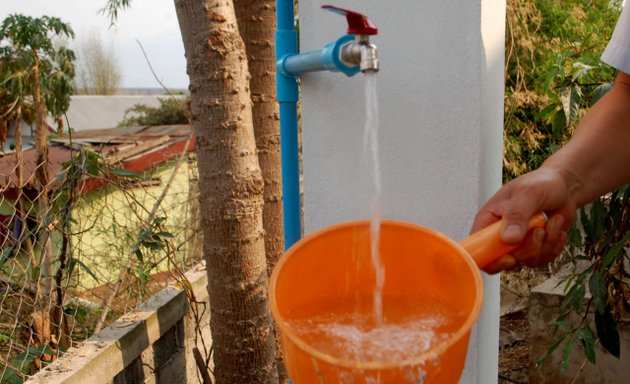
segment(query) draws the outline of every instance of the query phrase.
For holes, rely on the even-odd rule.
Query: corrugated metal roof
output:
[[[61,172],[63,164],[71,159],[73,150],[69,147],[79,145],[88,145],[93,150],[102,154],[109,163],[120,163],[121,168],[138,171],[150,168],[178,155],[184,148],[191,131],[190,125],[169,125],[167,126],[143,126],[89,130],[77,132],[51,140],[49,147],[49,172],[51,180]],[[16,157],[14,153],[0,157],[0,188],[4,189],[19,187],[16,173]],[[35,149],[23,150],[23,182],[25,187],[34,186],[37,153]],[[185,150],[190,151],[195,147],[192,139]]]
[[[150,107],[158,107],[160,104],[159,99],[167,99],[172,96],[165,95],[73,95],[71,99],[70,107],[66,113],[69,125],[76,131],[80,131],[104,128],[114,128],[123,120],[125,111],[137,104],[141,104]],[[48,117],[46,122],[52,127],[57,127],[52,118]],[[176,98],[185,98],[185,96],[175,95]]]

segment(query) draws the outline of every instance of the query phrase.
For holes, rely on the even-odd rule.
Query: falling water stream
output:
[[[373,184],[371,204],[371,259],[375,274],[376,282],[374,292],[374,319],[376,324],[380,326],[383,322],[383,287],[385,279],[385,271],[381,261],[379,252],[380,236],[381,210],[381,193],[382,192],[378,144],[378,129],[379,123],[376,73],[372,72],[365,72],[365,80],[366,117],[364,135],[364,144],[369,153],[368,158],[368,163],[371,163],[371,169]]]

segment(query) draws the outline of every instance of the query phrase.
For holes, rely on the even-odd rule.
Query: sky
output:
[[[93,30],[101,35],[103,44],[113,46],[122,76],[122,88],[161,88],[152,74],[136,40],[140,41],[158,78],[169,88],[178,89],[187,88],[188,82],[184,52],[173,0],[132,0],[130,8],[121,12],[116,25],[110,28],[110,22],[108,17],[97,12],[106,5],[107,0],[0,0],[0,21],[10,14],[16,13],[36,17],[45,15],[59,17],[73,28],[76,36],[74,41],[85,41]]]

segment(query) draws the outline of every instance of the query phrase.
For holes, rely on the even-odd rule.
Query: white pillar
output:
[[[500,185],[503,100],[503,57],[505,0],[452,0],[430,1],[406,0],[389,1],[375,0],[357,1],[339,0],[331,4],[367,14],[380,31],[372,40],[378,46],[381,69],[377,76],[380,120],[379,141],[383,189],[382,217],[404,220],[431,227],[457,239],[466,236],[479,205]],[[337,222],[370,217],[371,181],[363,140],[365,117],[364,82],[360,74],[350,78],[338,73],[319,72],[302,76],[302,119],[305,227],[306,233]],[[490,384],[497,381],[499,284],[496,278],[485,279],[485,302],[482,315],[471,340],[466,368],[460,383]],[[318,49],[346,32],[345,18],[320,9],[328,0],[304,0],[299,2],[301,51]]]

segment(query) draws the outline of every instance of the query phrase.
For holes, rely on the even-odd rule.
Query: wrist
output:
[[[558,181],[558,187],[562,188],[566,191],[569,200],[573,202],[578,209],[591,201],[597,196],[589,196],[586,186],[586,184],[581,176],[574,170],[561,164],[556,163],[551,156],[540,168],[540,169],[551,173]]]

